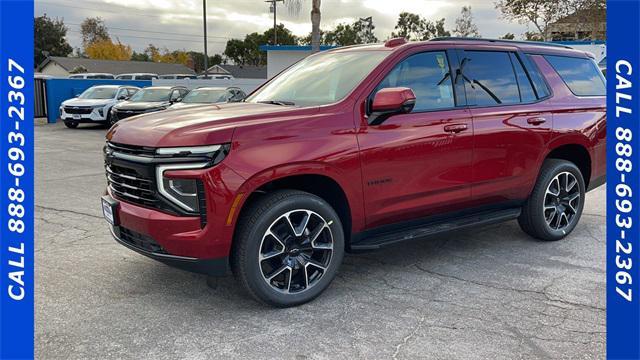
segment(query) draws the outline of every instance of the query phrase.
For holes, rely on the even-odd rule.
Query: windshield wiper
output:
[[[258,103],[269,104],[283,106],[294,106],[295,104],[295,103],[290,101],[272,100],[269,100],[265,101],[258,101]]]

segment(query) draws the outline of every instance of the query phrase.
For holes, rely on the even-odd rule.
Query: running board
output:
[[[476,213],[460,217],[453,220],[443,220],[430,222],[412,226],[394,231],[387,231],[363,238],[350,246],[351,251],[360,251],[375,250],[393,244],[410,240],[418,239],[434,235],[467,228],[498,223],[515,219],[521,214],[521,208],[513,208],[504,210]]]

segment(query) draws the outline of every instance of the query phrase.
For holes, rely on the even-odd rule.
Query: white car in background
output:
[[[127,74],[120,74],[115,77],[115,79],[122,80],[149,80],[158,79],[158,74],[150,73],[129,73]]]
[[[101,123],[110,125],[114,122],[111,116],[111,107],[118,103],[128,99],[141,88],[127,85],[97,85],[89,88],[75,98],[69,99],[63,102],[59,109],[60,117],[68,128],[76,128],[81,123]]]
[[[114,75],[109,73],[82,73],[80,74],[69,75],[68,77],[70,79],[114,79]]]
[[[195,75],[193,74],[167,74],[163,75],[161,75],[160,74],[159,79],[195,79],[199,78]]]
[[[240,102],[245,99],[246,95],[242,90],[236,87],[201,87],[190,91],[180,102],[175,103],[167,109],[170,110],[182,109],[209,104],[232,102]]]

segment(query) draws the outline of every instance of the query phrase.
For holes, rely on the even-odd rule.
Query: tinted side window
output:
[[[384,88],[399,87],[404,87],[411,88],[416,96],[416,104],[413,111],[416,112],[436,109],[451,108],[455,106],[454,95],[448,60],[445,52],[427,52],[410,56],[396,66],[378,86],[376,91]]]
[[[128,80],[132,79],[132,76],[130,75],[124,75],[122,76],[118,76],[118,79],[123,79]]]
[[[594,61],[590,59],[558,56],[545,56],[545,57],[574,94],[580,96],[604,96],[606,91],[606,87],[602,76]]]
[[[532,84],[519,59],[514,53],[510,53],[511,60],[514,68],[520,91],[521,102],[532,102],[537,100]]]
[[[551,93],[547,85],[538,69],[533,60],[532,55],[527,54],[523,60],[524,61],[524,65],[531,78],[532,82],[537,93],[538,98],[544,98],[550,95]]]
[[[475,96],[475,105],[482,106],[502,105],[515,104],[520,102],[519,90],[518,85],[508,52],[476,51],[465,51],[466,58],[465,59],[464,73],[472,83],[468,84],[467,91],[471,91]]]

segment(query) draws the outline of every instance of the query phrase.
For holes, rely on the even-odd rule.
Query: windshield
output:
[[[171,89],[144,89],[139,91],[130,98],[130,102],[156,102],[169,101],[170,97]]]
[[[81,99],[110,99],[114,98],[117,90],[116,88],[92,87],[83,92],[79,97]]]
[[[226,90],[193,90],[186,95],[182,101],[184,103],[211,103],[226,102]]]
[[[260,102],[286,104],[301,106],[316,106],[330,104],[341,100],[355,88],[389,53],[385,51],[351,51],[337,53],[331,52],[317,54],[304,59],[279,75],[261,89],[247,99],[246,101],[256,103]]]

